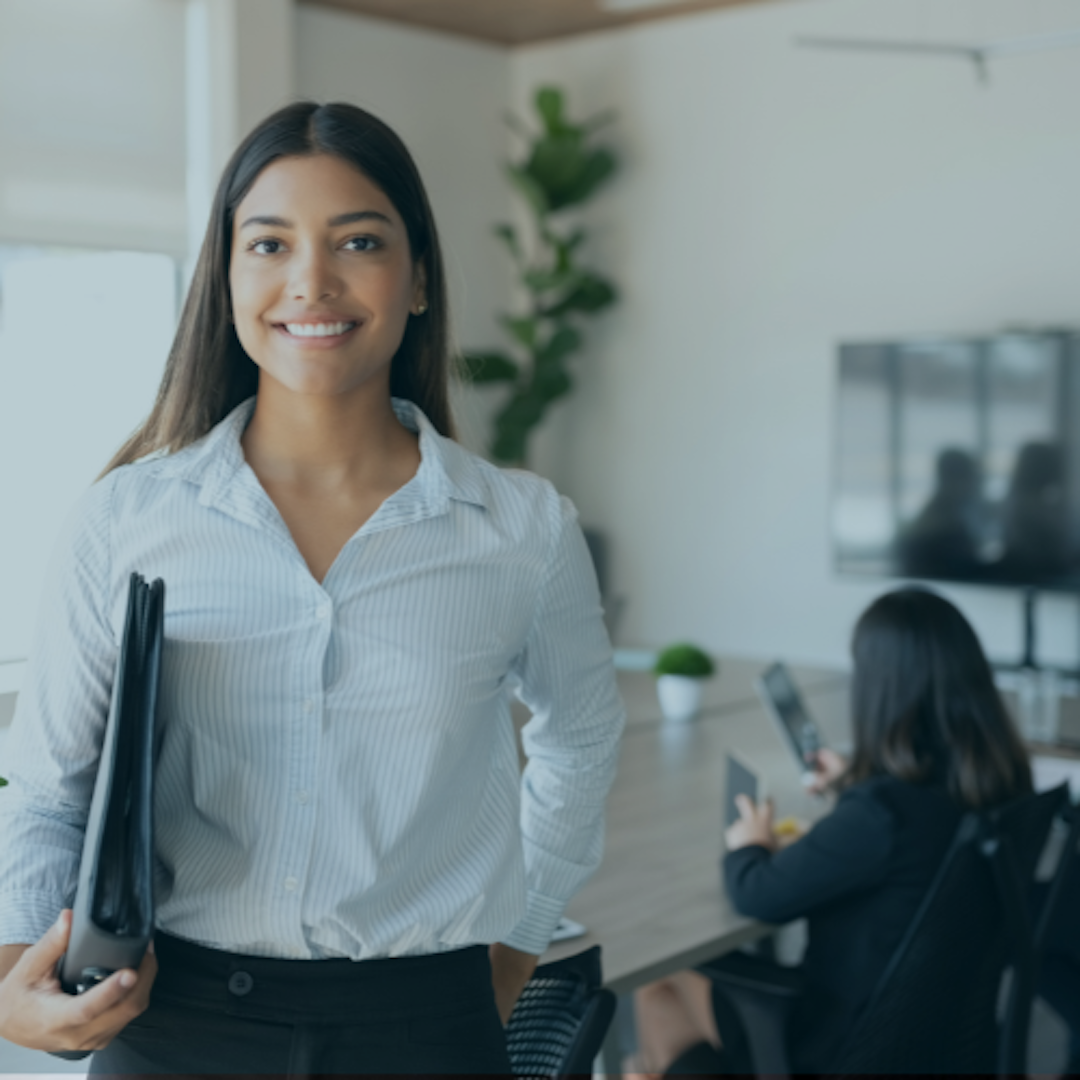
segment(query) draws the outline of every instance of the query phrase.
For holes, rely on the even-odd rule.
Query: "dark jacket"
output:
[[[746,916],[777,924],[805,916],[808,921],[808,943],[802,966],[806,989],[794,1007],[789,1035],[789,1051],[795,1071],[812,1072],[826,1070],[913,917],[949,847],[962,813],[942,787],[913,785],[881,776],[844,791],[832,813],[817,823],[806,836],[775,855],[757,844],[727,854],[723,866],[727,890],[736,909]]]

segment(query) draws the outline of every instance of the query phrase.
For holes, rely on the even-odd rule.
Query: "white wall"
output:
[[[416,30],[381,20],[301,5],[297,14],[297,87],[299,95],[321,101],[345,100],[369,110],[395,128],[413,154],[432,202],[447,265],[457,337],[464,348],[484,347],[501,340],[493,316],[509,302],[509,267],[491,232],[493,224],[510,216],[510,197],[500,168],[508,150],[504,114],[510,90],[511,52],[445,34]],[[487,439],[486,405],[482,394],[459,395],[458,418],[464,443],[478,450]]]
[[[0,5],[0,232],[0,241],[132,248],[183,254],[185,223],[184,182],[184,5],[178,0],[5,0]]]
[[[654,644],[685,635],[727,652],[843,663],[852,619],[882,585],[841,580],[832,573],[827,527],[836,341],[845,339],[993,330],[1005,323],[1080,323],[1080,49],[1000,62],[985,88],[961,62],[817,52],[793,47],[796,33],[955,39],[1019,35],[1080,25],[1077,0],[935,0],[932,5],[900,0],[795,0],[677,19],[520,50],[513,59],[514,97],[520,111],[539,82],[563,84],[579,114],[616,106],[621,118],[612,135],[625,160],[620,179],[589,213],[595,238],[588,256],[617,275],[625,301],[603,324],[582,364],[580,390],[555,422],[560,434],[548,471],[577,502],[585,520],[611,531],[616,587],[630,597],[624,639]],[[1019,605],[1015,593],[953,589],[992,653],[1007,657],[1019,649]],[[1076,662],[1076,607],[1055,598],[1043,604],[1043,656]]]

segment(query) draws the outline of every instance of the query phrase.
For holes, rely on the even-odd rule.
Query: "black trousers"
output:
[[[355,962],[347,959],[285,960],[248,956],[203,947],[157,931],[154,944],[159,967],[148,1009],[91,1059],[89,1076],[182,1075],[247,1075],[309,1077],[320,1075],[510,1075],[504,1031],[496,1011],[487,948],[475,946],[442,954]]]

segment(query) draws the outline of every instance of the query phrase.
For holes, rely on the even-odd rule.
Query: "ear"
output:
[[[413,315],[421,315],[428,309],[427,294],[427,277],[425,265],[422,260],[417,260],[414,265],[413,279],[414,283],[413,294],[413,300],[410,310]]]

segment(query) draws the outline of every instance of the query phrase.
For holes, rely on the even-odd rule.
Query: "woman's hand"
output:
[[[741,817],[724,831],[727,849],[731,852],[750,845],[760,845],[774,852],[778,846],[773,830],[774,807],[771,799],[767,799],[759,806],[746,795],[736,795],[735,802]]]
[[[814,775],[814,781],[807,786],[807,790],[814,794],[822,794],[836,782],[848,768],[848,761],[841,755],[830,749],[823,748],[816,751],[810,764]]]
[[[500,1018],[505,1026],[522,991],[532,975],[538,963],[539,957],[533,954],[522,952],[501,943],[493,943],[489,949],[496,1003]]]
[[[68,947],[72,910],[64,908],[57,922],[39,941],[25,950],[0,984],[0,1037],[27,1048],[48,1051],[82,1051],[103,1049],[128,1023],[147,1009],[151,990],[158,968],[153,951],[147,950],[137,973],[128,968],[116,972],[103,982],[76,997],[63,991],[56,973],[57,963]]]

